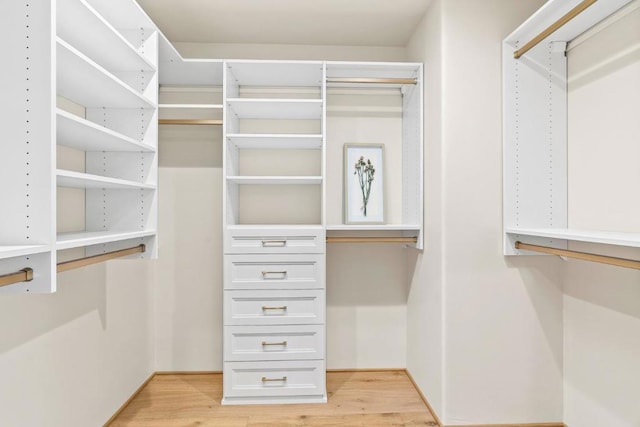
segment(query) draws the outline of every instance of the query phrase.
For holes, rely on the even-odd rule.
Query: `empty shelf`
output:
[[[50,249],[50,247],[46,245],[9,245],[5,246],[0,246],[0,259],[24,256],[48,252]]]
[[[71,188],[98,189],[115,189],[134,190],[138,189],[143,190],[153,190],[157,186],[120,179],[82,173],[58,169],[56,172],[57,178],[57,186]]]
[[[57,236],[56,250],[61,250],[87,246],[121,241],[152,236],[156,234],[156,230],[148,230],[144,231],[115,231],[85,232],[61,233]]]
[[[315,119],[320,120],[322,117],[322,99],[290,99],[235,98],[227,100],[231,113],[242,119]]]
[[[227,176],[227,181],[231,183],[253,185],[307,185],[322,184],[322,176]]]
[[[323,137],[319,134],[311,134],[307,135],[303,134],[227,134],[227,140],[239,148],[270,149],[319,149],[322,147]]]
[[[504,230],[509,234],[536,237],[541,237],[553,239],[558,239],[611,245],[633,247],[640,247],[640,233],[611,232],[603,231],[568,229],[529,229],[512,228]]]
[[[327,231],[418,231],[422,228],[420,225],[412,224],[366,224],[362,225],[337,224],[333,225],[327,225],[326,228]]]

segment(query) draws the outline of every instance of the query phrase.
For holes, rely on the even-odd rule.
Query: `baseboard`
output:
[[[467,424],[463,425],[447,426],[445,427],[567,427],[565,423],[559,422],[561,423],[530,423],[508,424],[475,424],[471,425],[471,424],[467,425]]]
[[[406,368],[378,368],[380,369],[372,368],[347,368],[343,369],[326,369],[326,373],[338,373],[359,372],[406,372]]]
[[[120,414],[130,403],[144,388],[155,376],[156,374],[154,371],[134,392],[119,408],[107,421],[104,425],[104,427],[108,427]]]
[[[429,410],[437,424],[438,427],[444,427],[437,414],[420,388],[412,376],[408,369],[404,369],[407,376],[411,382],[421,398]]]
[[[218,374],[222,374],[222,371],[157,371],[156,370],[155,375],[201,375]]]

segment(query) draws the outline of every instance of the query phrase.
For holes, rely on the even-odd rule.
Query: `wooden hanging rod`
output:
[[[12,273],[0,276],[0,287],[11,285],[17,283],[24,282],[28,282],[33,280],[33,270],[30,268],[24,268],[19,271]]]
[[[143,243],[137,246],[129,248],[92,256],[82,258],[65,262],[57,263],[57,270],[58,273],[71,270],[121,257],[137,253],[145,253],[146,247]]]
[[[528,42],[521,48],[514,51],[514,58],[518,59],[528,51],[534,47],[551,34],[567,23],[599,0],[584,0],[579,4],[531,40]]]
[[[553,248],[551,247],[529,244],[516,241],[515,246],[516,249],[520,249],[555,255],[568,257],[588,261],[601,263],[640,270],[640,261],[601,255],[583,252]]]
[[[222,125],[223,121],[219,119],[159,119],[159,124],[164,125]]]
[[[390,243],[413,244],[417,244],[417,237],[326,237],[326,243]]]
[[[412,84],[414,85],[418,83],[418,78],[342,78],[336,77],[334,78],[327,78],[327,83],[351,83],[364,84],[368,83],[381,84]]]

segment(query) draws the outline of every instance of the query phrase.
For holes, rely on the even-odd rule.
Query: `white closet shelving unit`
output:
[[[625,233],[603,230],[578,230],[568,228],[567,189],[567,59],[565,53],[567,43],[626,5],[631,0],[608,0],[593,3],[517,59],[513,53],[584,2],[577,0],[551,0],[503,41],[504,151],[503,191],[504,249],[504,255],[531,255],[536,253],[515,248],[516,241],[566,250],[570,241],[576,241],[635,247],[640,247],[640,233]]]
[[[59,0],[55,2],[14,1],[0,5],[1,30],[6,40],[17,40],[7,44],[2,90],[4,98],[0,112],[4,119],[7,141],[0,149],[0,173],[3,222],[0,226],[0,276],[24,268],[33,268],[33,280],[0,287],[0,292],[55,292],[56,286],[57,250],[80,248],[89,256],[144,244],[147,250],[137,257],[156,257],[155,240],[157,218],[157,93],[158,31],[134,1]],[[64,188],[76,189],[85,206],[84,212],[74,213],[84,217],[84,227],[71,233],[56,233],[56,210],[67,212],[57,192]],[[69,170],[59,167],[56,151],[70,150],[84,159],[84,170]]]

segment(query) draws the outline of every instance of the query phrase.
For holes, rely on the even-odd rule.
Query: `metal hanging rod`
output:
[[[16,272],[4,275],[0,275],[0,287],[11,285],[17,283],[24,282],[28,282],[33,280],[33,270],[30,268],[25,268]]]
[[[514,51],[514,58],[518,59],[528,51],[534,47],[551,34],[563,26],[596,2],[597,0],[584,0],[579,4],[535,37],[521,48]]]
[[[368,83],[383,84],[412,84],[414,85],[418,83],[418,78],[343,78],[336,77],[332,78],[326,78],[327,83],[360,83],[364,84]]]
[[[137,246],[129,248],[92,256],[82,258],[65,262],[57,263],[57,270],[58,273],[71,270],[121,257],[137,253],[145,253],[146,247],[143,243]]]
[[[326,243],[389,243],[412,244],[417,244],[417,237],[326,237]]]
[[[171,125],[222,125],[223,121],[219,119],[159,119],[159,124],[164,125],[162,124]]]
[[[529,244],[516,241],[515,244],[515,248],[549,254],[563,256],[588,261],[612,265],[640,270],[640,261],[614,257],[582,252],[560,249],[544,246]]]

